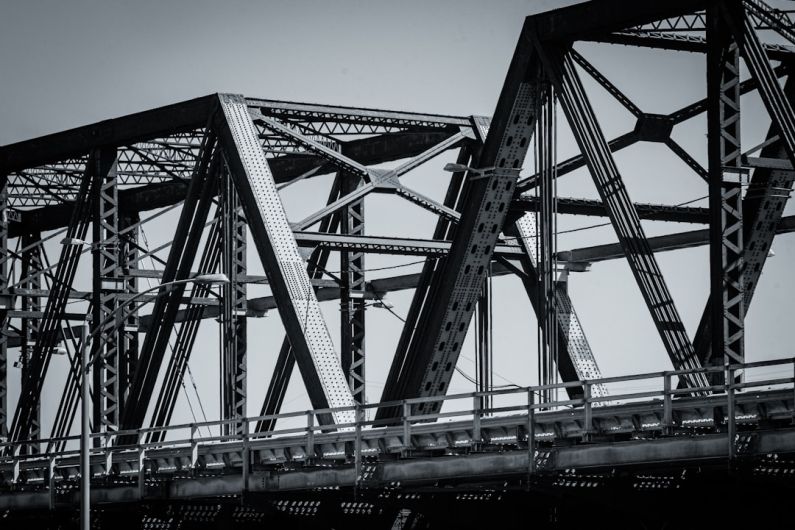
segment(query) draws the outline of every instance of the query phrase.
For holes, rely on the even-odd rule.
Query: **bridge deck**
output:
[[[592,385],[632,385],[642,389],[605,398],[597,397],[558,400],[540,405],[534,398],[544,387],[520,388],[490,392],[496,405],[488,410],[479,410],[480,393],[400,401],[403,419],[388,425],[367,418],[368,411],[384,404],[356,408],[356,421],[333,430],[317,425],[316,416],[329,411],[319,410],[276,415],[283,427],[271,432],[253,433],[247,428],[263,417],[243,419],[243,434],[218,436],[223,421],[165,427],[166,441],[145,443],[149,428],[136,431],[140,444],[116,447],[113,437],[95,435],[103,446],[92,449],[92,502],[133,502],[151,495],[184,498],[330,487],[381,487],[443,480],[476,482],[532,473],[554,473],[571,469],[592,469],[655,464],[678,465],[689,462],[722,462],[733,456],[745,458],[769,454],[795,453],[795,396],[794,359],[737,365],[729,370],[732,376],[742,370],[747,381],[713,388],[710,396],[691,396],[686,389],[676,389],[675,380],[682,372],[665,372],[552,385],[558,389],[576,385],[588,390]],[[77,448],[46,455],[24,455],[24,443],[6,444],[0,468],[3,491],[0,495],[0,508],[43,508],[76,501],[75,483],[80,469]],[[419,411],[434,398],[444,402],[441,413],[424,414]],[[775,367],[776,376],[752,381],[753,369]],[[660,390],[649,385],[662,382]]]

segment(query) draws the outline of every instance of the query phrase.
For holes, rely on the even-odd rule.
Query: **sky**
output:
[[[232,92],[254,97],[456,115],[492,115],[525,16],[574,2],[514,0],[487,3],[478,1],[250,1],[25,1],[0,0],[0,145],[215,92]],[[571,274],[569,291],[604,376],[667,369],[671,366],[625,260],[596,263],[589,272]],[[646,112],[667,113],[705,96],[704,56],[584,43],[575,47]],[[747,318],[747,359],[754,360],[791,356],[792,331],[789,303],[795,293],[787,273],[795,253],[792,236],[778,236]],[[536,323],[523,288],[515,277],[494,279],[495,383],[536,384]],[[634,201],[676,204],[705,197],[706,184],[659,144],[639,144],[615,155],[630,194]],[[701,248],[658,254],[658,260],[690,336],[694,334],[706,300],[708,280],[707,248]],[[264,319],[249,319],[249,415],[258,414],[284,331],[275,312]],[[366,200],[367,234],[430,238],[434,217],[393,197],[373,196]],[[378,401],[402,323],[383,308],[367,311],[368,401]],[[211,321],[203,323],[190,371],[207,418],[218,417],[218,327]],[[631,116],[583,73],[583,80],[606,136],[612,138],[635,127]],[[560,217],[558,230],[591,227],[559,235],[559,250],[615,241],[611,226],[599,226],[605,219]],[[288,188],[282,195],[289,218],[296,221],[320,206],[326,198],[330,177],[320,177]],[[406,176],[406,184],[441,200],[449,175],[440,169],[456,155],[450,152]],[[743,141],[746,146],[758,144],[770,123],[757,95],[743,97]],[[705,165],[705,120],[703,116],[675,129],[673,137]],[[558,194],[567,197],[599,197],[585,168],[559,179]],[[180,399],[174,421],[191,421],[191,414],[202,415],[191,381]],[[46,419],[56,405],[64,364],[54,363],[44,398]],[[175,217],[164,216],[145,233],[151,247],[169,240]],[[309,405],[297,375],[291,383],[284,409],[297,411]],[[578,153],[561,115],[558,130],[559,159]],[[643,222],[649,236],[700,228],[692,225]],[[417,262],[413,259],[369,255],[367,269]],[[470,331],[458,367],[474,375],[474,347]],[[407,314],[411,292],[389,294],[396,315]],[[339,306],[325,302],[323,312],[337,341]],[[370,278],[418,271],[418,264],[372,273]],[[262,272],[253,243],[247,256],[251,275]],[[472,384],[456,375],[450,392],[471,392]],[[267,287],[250,285],[249,296],[267,294]],[[88,282],[87,259],[77,284]],[[12,395],[18,382],[18,372],[10,371]]]

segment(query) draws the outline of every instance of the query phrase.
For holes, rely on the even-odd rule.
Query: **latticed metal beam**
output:
[[[41,239],[39,234],[32,234],[20,239],[23,248],[21,257],[22,263],[21,274],[23,287],[32,290],[42,289],[42,273],[43,267],[42,258]],[[21,380],[25,381],[33,379],[35,375],[32,371],[31,361],[36,342],[39,338],[41,321],[37,319],[26,318],[22,319],[20,336],[22,340],[20,346]],[[27,439],[34,440],[41,438],[41,405],[39,402],[31,414],[31,422]],[[39,297],[22,296],[22,311],[41,311],[41,301]],[[25,452],[35,453],[39,451],[39,445],[34,443],[24,446]]]
[[[238,195],[225,167],[221,183],[220,206],[222,270],[227,276],[229,283],[223,286],[221,325],[221,381],[222,395],[221,412],[224,419],[240,419],[246,416],[247,392],[247,346],[246,285],[242,280],[246,273],[246,223]],[[226,432],[231,433],[242,433],[243,423],[226,424]]]
[[[346,376],[355,402],[359,404],[365,404],[365,303],[364,292],[365,288],[364,259],[365,254],[359,250],[341,252],[341,267],[341,362],[343,371]],[[364,234],[364,201],[360,199],[344,208],[341,213],[341,232],[345,235],[359,236]],[[363,184],[359,176],[343,172],[341,176],[341,194],[352,193],[357,187]]]
[[[710,6],[707,11],[707,91],[709,100],[708,119],[709,201],[712,216],[710,224],[710,273],[712,324],[712,354],[705,364],[720,365],[744,362],[744,301],[743,284],[744,262],[742,205],[742,188],[744,173],[741,157],[740,120],[740,75],[739,60],[741,43],[732,38],[724,13],[729,9],[743,17],[740,0]]]
[[[101,172],[97,186],[98,193],[92,198],[93,206],[92,226],[93,238],[92,256],[93,260],[93,278],[92,322],[95,327],[105,321],[118,306],[118,293],[122,291],[124,279],[121,270],[121,259],[119,255],[119,221],[117,173],[118,165],[118,156],[115,148],[108,148],[99,151]],[[119,389],[120,355],[116,322],[108,322],[98,334],[98,340],[92,341],[92,357],[98,361],[93,368],[93,422],[98,432],[112,432],[119,429],[120,394]]]
[[[6,437],[8,430],[8,340],[8,325],[7,312],[11,305],[11,298],[7,296],[9,281],[9,261],[11,257],[8,251],[8,214],[7,175],[0,170],[0,287],[3,298],[0,304],[0,437]]]

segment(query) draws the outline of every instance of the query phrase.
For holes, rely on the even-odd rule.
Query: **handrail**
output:
[[[333,430],[350,435],[364,427],[391,427],[431,422],[438,419],[471,416],[479,423],[481,416],[518,411],[529,412],[551,411],[565,407],[581,406],[588,419],[599,412],[599,405],[614,404],[626,404],[634,400],[661,397],[666,407],[673,397],[689,396],[696,392],[724,393],[732,400],[735,392],[765,386],[795,384],[795,357],[786,358],[683,370],[660,371],[550,384],[437,396],[430,396],[351,406],[300,411],[232,419],[226,419],[90,434],[90,438],[102,440],[105,448],[117,451],[140,449],[171,448],[200,443],[262,440],[304,433],[308,436]],[[46,456],[39,454],[18,455],[20,448],[33,444],[78,441],[79,435],[34,440],[8,441],[0,443],[0,461],[40,459]],[[608,396],[590,396],[590,390],[593,386],[637,381],[660,379],[665,383],[662,389],[645,388]],[[734,382],[734,374],[751,369],[786,365],[793,365],[792,377],[781,376],[755,381]],[[723,374],[723,383],[697,388],[676,388],[671,382],[673,378],[694,373]],[[305,426],[294,426],[263,432],[251,432],[252,424],[265,420],[282,420],[301,417],[308,418]],[[474,403],[473,407],[433,413],[415,413],[416,405],[439,402],[446,403],[469,399]],[[513,395],[528,395],[528,403],[482,409],[478,404],[480,397],[508,396]],[[580,387],[585,390],[584,396],[539,403],[535,398],[544,391]],[[401,418],[383,420],[367,419],[365,412],[383,407],[401,407],[405,412]],[[322,425],[317,422],[317,417],[345,411],[355,411],[355,421],[342,424]],[[237,426],[233,433],[204,436],[196,436],[201,428],[221,427],[227,425]],[[121,445],[110,445],[116,438],[134,435],[139,443]],[[190,437],[165,441],[166,434],[189,429]],[[161,433],[164,439],[157,442],[142,442],[148,433]],[[47,458],[77,455],[77,449],[47,454]],[[91,448],[91,454],[98,454],[97,448]]]

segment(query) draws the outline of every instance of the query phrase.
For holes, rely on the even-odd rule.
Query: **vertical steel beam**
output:
[[[795,171],[782,169],[758,168],[753,171],[747,193],[742,202],[744,257],[745,264],[743,277],[744,309],[748,311],[758,282],[772,245],[778,223],[782,216],[795,180]],[[774,118],[766,137],[766,145],[763,149],[760,156],[764,158],[777,159],[787,158],[791,152],[780,135],[781,127],[787,127],[787,121]],[[694,346],[699,357],[705,364],[711,356],[711,332],[712,298],[710,297],[701,318],[694,340]],[[789,75],[782,91],[783,99],[791,109],[795,96],[795,77]],[[769,92],[776,91],[775,86],[768,84],[767,95],[763,94],[763,99],[774,103],[777,98]],[[775,103],[774,108],[782,108],[781,103]]]
[[[246,351],[247,347],[246,334],[246,284],[241,280],[246,273],[246,226],[238,196],[228,171],[222,171],[220,189],[222,264],[222,269],[229,279],[229,283],[223,286],[221,325],[222,407],[222,419],[240,419],[246,416]],[[226,431],[230,434],[242,432],[242,424],[225,424]]]
[[[343,371],[347,378],[354,401],[359,404],[365,404],[365,351],[364,347],[365,333],[365,302],[364,293],[365,285],[364,262],[364,253],[360,251],[342,251],[340,255],[341,265],[341,361]],[[348,235],[364,235],[364,198],[346,206],[341,212],[341,233]],[[353,192],[362,184],[360,175],[341,173],[342,196]]]
[[[115,311],[119,304],[118,295],[123,292],[125,279],[122,274],[120,250],[117,166],[117,153],[115,148],[106,148],[98,151],[98,192],[94,198],[94,213],[92,226],[93,238],[92,256],[93,260],[92,328],[103,322]],[[92,341],[92,358],[97,359],[93,371],[93,413],[94,429],[98,432],[109,433],[119,429],[120,394],[119,389],[120,358],[118,329],[122,323],[110,321],[97,334],[97,340]]]
[[[738,42],[733,38],[723,14],[724,10],[740,7],[740,2],[712,4],[707,11],[707,50],[708,138],[710,229],[710,262],[712,354],[705,364],[718,366],[744,362],[744,259],[742,205],[742,177],[744,173],[741,160],[740,125],[740,78]],[[721,378],[722,372],[711,379]]]
[[[545,69],[549,74],[558,93],[560,102],[576,140],[585,157],[587,164],[639,287],[670,358],[676,369],[692,369],[700,366],[699,360],[695,357],[693,348],[639,220],[638,214],[630,200],[625,186],[583,87],[567,47],[548,45],[542,48],[537,42],[537,48],[543,59]],[[689,387],[707,386],[706,378],[699,374],[686,377]]]
[[[138,361],[139,339],[138,333],[139,319],[137,304],[127,304],[122,327],[118,329],[119,372],[118,377],[118,416],[121,416],[124,404],[128,398],[129,389],[134,373],[134,369]],[[138,291],[138,278],[130,274],[131,269],[137,269],[140,218],[134,213],[120,214],[119,221],[119,255],[121,263],[121,273],[124,279],[123,293],[128,296],[134,296]]]
[[[10,254],[8,250],[8,204],[7,175],[0,172],[0,292],[4,297],[0,304],[0,438],[5,438],[8,433],[8,419],[7,396],[8,387],[7,380],[8,358],[8,338],[6,332],[8,328],[7,312],[10,308],[11,299],[8,295],[9,277],[9,266]]]
[[[540,349],[539,378],[541,386],[554,383],[556,366],[558,362],[557,306],[555,293],[556,287],[556,232],[555,153],[556,149],[555,108],[555,99],[552,87],[548,86],[539,102],[536,141],[536,160],[539,170],[539,184],[538,191],[541,201],[538,219],[539,236],[536,240],[538,251],[538,272],[540,284],[539,315],[538,321],[541,340]],[[542,391],[541,399],[548,402],[553,399],[552,390]]]
[[[39,232],[22,236],[22,265],[21,270],[22,280],[21,284],[24,289],[37,290],[42,288],[42,277],[41,240]],[[26,381],[34,377],[30,360],[33,354],[33,350],[40,333],[40,318],[21,318],[21,344],[20,348],[21,376],[22,381]],[[33,441],[41,438],[41,417],[40,404],[37,404],[31,415],[31,421],[28,438]],[[22,311],[41,311],[41,299],[37,296],[22,296]],[[39,444],[33,443],[24,447],[27,453],[39,453]]]
[[[255,242],[292,347],[311,401],[315,408],[348,407],[353,405],[353,399],[343,373],[329,333],[285,213],[255,127],[248,112],[245,99],[240,95],[219,94],[221,110],[216,120],[223,141],[224,151]],[[353,412],[346,411],[320,415],[319,420],[324,423],[353,422]]]
[[[490,273],[484,282],[482,291],[478,300],[476,311],[476,327],[477,333],[476,350],[477,354],[476,359],[477,386],[476,391],[486,393],[490,392],[493,388],[493,348],[492,325],[492,284]],[[484,395],[479,399],[480,410],[490,409],[492,405],[492,396]]]

